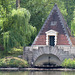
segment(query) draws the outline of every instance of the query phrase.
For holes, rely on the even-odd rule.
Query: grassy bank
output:
[[[20,68],[28,67],[28,62],[22,59],[15,57],[7,57],[0,59],[0,68],[11,68],[15,67]]]
[[[11,68],[15,67],[19,68],[19,67],[23,68],[24,67],[28,67],[28,62],[22,59],[18,58],[19,55],[23,55],[23,48],[21,47],[19,48],[13,48],[7,52],[3,51],[0,51],[0,69],[1,67],[4,68]]]
[[[23,55],[23,48],[21,47],[19,48],[13,48],[9,51],[8,52],[2,51],[0,51],[0,58],[5,58],[3,57],[9,56],[18,57],[19,55]]]

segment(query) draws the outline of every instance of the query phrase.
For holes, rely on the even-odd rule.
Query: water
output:
[[[0,75],[75,75],[75,72],[70,72],[58,71],[14,71],[16,72],[12,71],[10,72],[8,71],[0,71]]]

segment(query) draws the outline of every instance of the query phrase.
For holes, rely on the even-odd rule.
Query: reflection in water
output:
[[[26,71],[14,71],[16,72],[12,71],[11,72],[9,71],[3,71],[1,72],[0,70],[0,75],[30,75],[28,73],[30,72]]]
[[[16,72],[10,71],[12,72],[6,71],[0,71],[0,75],[75,75],[75,72],[68,72],[56,71],[14,71]]]
[[[62,75],[75,75],[75,72],[63,72]]]

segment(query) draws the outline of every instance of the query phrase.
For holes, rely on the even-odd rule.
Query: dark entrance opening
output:
[[[50,46],[54,46],[55,45],[54,41],[55,43],[54,39],[55,41],[55,36],[49,36],[49,44]]]

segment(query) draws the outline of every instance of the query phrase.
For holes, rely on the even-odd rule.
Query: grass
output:
[[[19,48],[12,48],[8,53],[4,53],[4,51],[0,51],[0,58],[2,58],[8,56],[18,57],[18,55],[23,55],[23,48],[21,47]]]

